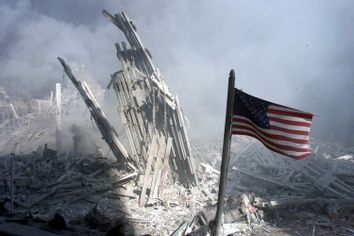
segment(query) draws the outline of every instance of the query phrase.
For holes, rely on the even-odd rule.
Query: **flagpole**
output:
[[[213,235],[218,236],[222,235],[223,213],[225,201],[224,197],[226,189],[227,183],[227,178],[228,168],[230,157],[229,155],[231,139],[231,134],[232,136],[231,129],[232,118],[234,103],[234,97],[235,91],[234,87],[235,81],[235,74],[234,70],[231,70],[229,75],[228,88],[227,102],[225,122],[224,136],[223,145],[222,157],[220,173],[219,187],[217,207],[217,210],[214,223],[214,230]]]

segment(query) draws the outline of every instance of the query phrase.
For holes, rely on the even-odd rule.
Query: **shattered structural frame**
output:
[[[195,167],[191,157],[190,145],[187,134],[184,115],[180,106],[178,99],[171,94],[160,73],[153,63],[151,55],[148,50],[144,47],[136,31],[136,27],[125,13],[117,14],[113,16],[104,10],[102,14],[122,31],[126,37],[130,47],[129,49],[126,43],[122,41],[122,45],[116,44],[117,56],[121,63],[122,69],[112,75],[111,81],[107,88],[112,86],[116,93],[119,105],[118,108],[126,133],[131,149],[132,155],[141,170],[144,170],[145,175],[142,179],[142,189],[140,201],[141,206],[145,203],[145,194],[150,188],[148,204],[153,202],[158,199],[168,181],[174,182],[177,180],[181,183],[187,186],[194,185],[198,183]]]

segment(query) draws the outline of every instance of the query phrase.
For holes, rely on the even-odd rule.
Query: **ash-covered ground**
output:
[[[83,148],[95,139],[83,138],[98,131],[94,128],[83,129],[78,125],[68,131],[72,136],[63,152],[59,154],[53,148],[55,135],[49,121],[44,123],[41,115],[28,114],[17,119],[27,120],[1,137],[2,142],[1,150],[8,150],[8,154],[3,153],[0,162],[1,186],[1,203],[0,232],[10,235],[118,235],[121,231],[128,235],[207,235],[215,215],[222,145],[221,140],[210,140],[192,143],[192,152],[198,171],[199,185],[188,188],[178,183],[168,185],[164,190],[159,200],[145,206],[139,206],[139,195],[141,191],[139,175],[128,173],[107,150],[104,143],[90,150]],[[242,235],[354,235],[354,164],[353,159],[354,149],[332,144],[311,143],[315,154],[304,160],[293,160],[274,154],[253,139],[241,137],[235,137],[232,142],[227,191],[227,204],[225,208],[225,234]],[[14,190],[11,198],[11,158],[13,167]],[[10,145],[17,146],[16,153],[7,149]],[[11,204],[13,198],[13,210]]]

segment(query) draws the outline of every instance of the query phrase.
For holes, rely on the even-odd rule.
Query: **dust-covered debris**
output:
[[[354,185],[351,180],[354,175],[352,170],[354,166],[350,158],[341,158],[345,156],[350,156],[354,153],[354,149],[344,148],[340,146],[312,143],[316,150],[315,154],[304,160],[292,160],[273,153],[251,138],[237,137],[231,147],[231,159],[229,169],[227,196],[227,203],[224,209],[224,230],[232,235],[279,235],[308,234],[313,231],[315,235],[349,235],[354,228],[352,222],[354,211]],[[222,149],[221,142],[211,142],[194,147],[194,151],[215,165],[221,158],[220,154]],[[194,231],[196,235],[205,235],[205,231],[211,233],[212,218],[210,218],[209,224]],[[216,172],[212,166],[202,163],[203,168]]]
[[[14,183],[15,189],[14,194],[15,212],[27,212],[35,219],[42,219],[45,214],[47,219],[54,217],[59,209],[68,224],[68,230],[73,225],[85,227],[102,232],[107,232],[121,222],[125,222],[130,226],[125,229],[129,231],[137,230],[143,234],[147,233],[157,235],[161,232],[170,233],[185,219],[198,213],[206,206],[216,202],[216,193],[209,184],[212,183],[216,186],[217,176],[214,172],[206,172],[199,185],[188,189],[182,185],[177,184],[169,186],[165,189],[160,200],[145,207],[139,207],[139,198],[142,188],[137,185],[138,181],[137,173],[131,173],[121,170],[121,166],[111,159],[98,157],[91,155],[84,156],[72,153],[68,153],[57,156],[48,155],[49,151],[45,150],[46,154],[34,152],[28,155],[14,156]],[[8,181],[10,156],[3,156],[0,163],[3,180],[1,187],[1,201],[5,207],[10,200]],[[8,212],[11,210],[7,207],[3,210]],[[209,191],[207,195],[203,189]]]

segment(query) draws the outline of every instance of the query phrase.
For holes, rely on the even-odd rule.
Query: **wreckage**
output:
[[[58,59],[64,68],[64,70],[67,75],[79,91],[81,96],[82,96],[85,103],[91,111],[91,114],[95,121],[98,128],[117,159],[119,162],[123,159],[127,160],[129,164],[133,167],[131,162],[132,162],[127,151],[118,139],[118,138],[114,129],[107,119],[105,115],[102,111],[95,97],[85,81],[78,81],[73,74],[70,67],[59,56]]]
[[[103,136],[118,160],[123,157],[130,166],[141,173],[140,183],[142,188],[140,199],[140,205],[145,205],[145,196],[149,188],[148,204],[158,201],[163,190],[168,182],[172,183],[177,181],[187,186],[197,185],[198,180],[190,149],[190,145],[185,124],[185,118],[177,98],[172,95],[158,70],[153,63],[151,55],[142,43],[132,22],[125,13],[112,16],[106,11],[102,11],[104,15],[122,31],[130,44],[129,49],[124,41],[121,47],[116,43],[117,55],[123,69],[113,74],[108,87],[114,88],[119,104],[118,108],[130,146],[131,153],[130,155],[118,139],[115,130],[110,124],[100,108],[93,94],[85,83],[77,80],[68,65],[59,57],[58,59],[64,68],[65,72],[82,96]]]
[[[178,180],[179,182],[188,186],[197,184],[198,181],[195,168],[191,154],[189,142],[185,122],[185,117],[180,106],[178,99],[171,94],[160,73],[153,63],[151,55],[144,46],[136,31],[136,27],[124,12],[113,16],[106,11],[102,13],[123,32],[129,43],[130,47],[129,49],[123,41],[121,48],[117,43],[116,46],[118,59],[121,62],[122,70],[113,74],[109,87],[112,85],[116,93],[119,105],[118,109],[125,127],[126,132],[131,148],[132,154],[141,168],[145,170],[145,174],[143,182],[143,189],[141,195],[141,204],[143,204],[146,188],[150,189],[149,199],[157,198],[160,194],[167,182],[168,177],[171,181]]]
[[[63,113],[68,113],[68,107],[77,100],[77,94],[67,88],[63,92],[60,84],[56,85],[55,99],[52,92],[49,99],[35,99],[25,103],[11,101],[5,92],[0,89],[1,113],[0,132],[7,140],[1,145],[12,147],[3,151],[16,153],[0,158],[0,212],[6,210],[10,215],[0,214],[0,232],[11,234],[14,227],[25,234],[36,227],[36,234],[53,235],[37,228],[47,229],[59,217],[65,227],[57,232],[87,235],[102,235],[122,223],[131,227],[125,229],[125,233],[132,235],[152,234],[159,235],[207,235],[214,218],[219,174],[221,142],[208,142],[190,146],[184,116],[177,98],[170,93],[160,73],[153,63],[150,53],[143,45],[131,20],[123,13],[112,16],[104,10],[103,14],[123,32],[127,39],[130,47],[125,43],[116,45],[118,59],[123,69],[113,74],[108,87],[113,88],[118,100],[118,109],[130,147],[125,147],[100,106],[100,96],[92,87],[90,83],[61,59],[59,61],[87,107],[99,131],[116,159],[111,159],[98,153],[87,155],[74,151],[64,150],[61,143]],[[353,159],[354,149],[345,149],[335,146],[314,144],[315,155],[303,161],[290,160],[268,151],[260,144],[249,138],[237,137],[237,141],[232,144],[229,181],[223,227],[224,235],[276,235],[285,231],[291,235],[305,234],[310,232],[314,235],[353,235],[354,231],[354,165]],[[29,145],[34,149],[41,145],[37,150],[23,151],[21,145]],[[287,227],[275,225],[282,219],[286,219]],[[22,150],[16,151],[11,144]]]

